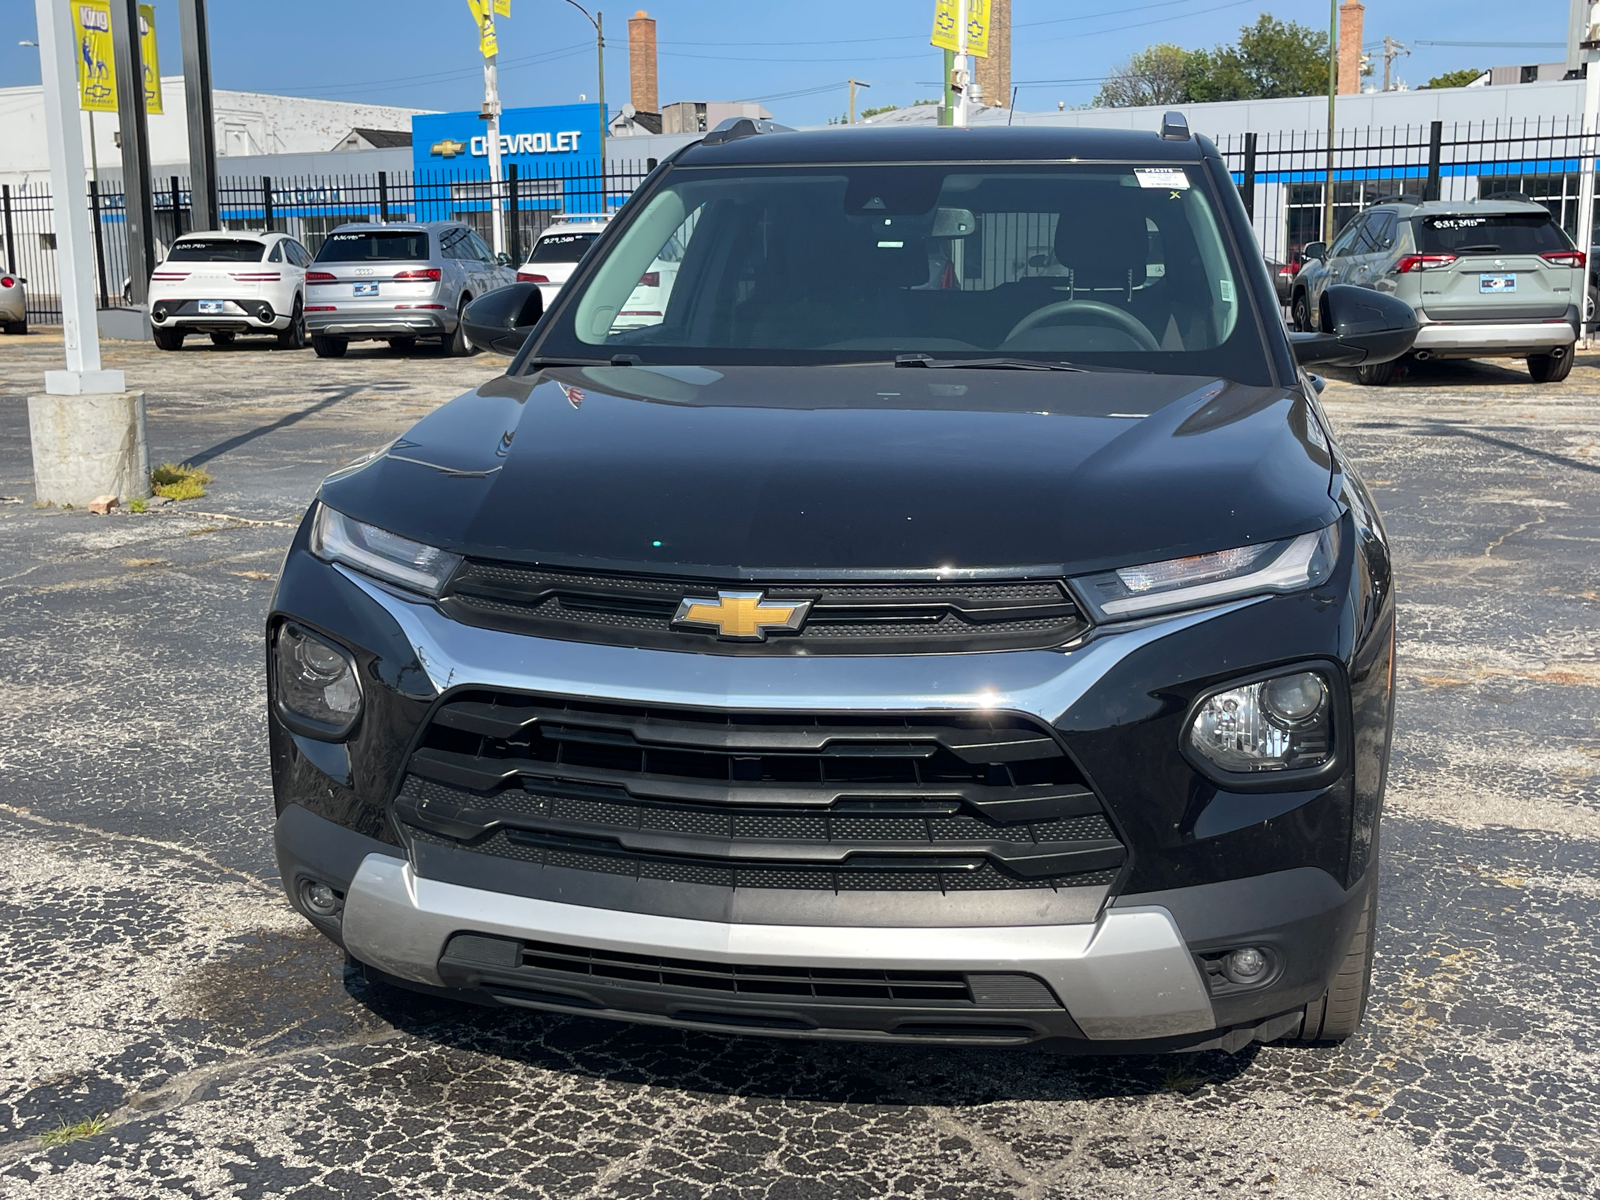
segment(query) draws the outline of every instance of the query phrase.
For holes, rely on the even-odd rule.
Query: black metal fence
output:
[[[292,235],[315,254],[332,228],[352,222],[459,220],[490,240],[495,206],[501,211],[507,253],[519,264],[540,232],[559,217],[615,211],[655,165],[654,160],[610,164],[604,176],[549,164],[533,174],[509,165],[506,178],[493,185],[480,174],[441,172],[379,172],[371,175],[225,178],[219,180],[219,208],[225,229],[274,230]],[[43,183],[0,190],[4,243],[0,255],[7,269],[27,280],[29,321],[47,325],[61,320],[55,249],[56,228],[49,186]],[[124,305],[128,282],[125,198],[118,183],[89,184],[90,223],[95,236],[96,285],[100,307]],[[188,180],[182,176],[157,177],[153,199],[158,258],[176,237],[193,229]]]
[[[1434,121],[1430,125],[1336,131],[1333,146],[1333,228],[1323,229],[1328,159],[1327,131],[1234,135],[1217,140],[1252,217],[1264,257],[1274,263],[1292,262],[1308,241],[1331,241],[1357,212],[1375,202],[1410,194],[1419,198],[1466,201],[1508,193],[1521,194],[1547,207],[1567,232],[1581,244],[1579,207],[1584,170],[1595,170],[1596,134],[1584,134],[1576,117],[1445,125]]]
[[[1309,241],[1330,241],[1363,206],[1403,194],[1450,200],[1468,200],[1515,192],[1545,205],[1579,245],[1583,172],[1594,170],[1598,136],[1583,133],[1576,118],[1338,130],[1333,141],[1333,228],[1323,228],[1328,162],[1326,131],[1231,135],[1218,142],[1249,209],[1264,258],[1275,265],[1294,261]],[[287,231],[315,252],[328,232],[339,224],[362,221],[462,220],[489,239],[496,205],[503,214],[506,250],[520,263],[537,234],[558,216],[614,211],[656,163],[610,163],[604,176],[549,164],[519,177],[515,165],[497,185],[472,172],[378,173],[372,175],[226,178],[220,182],[219,201],[225,228]],[[30,319],[46,324],[60,319],[56,282],[54,220],[47,184],[3,189],[4,266],[28,279]],[[127,276],[125,201],[119,190],[90,185],[101,305],[120,305]],[[191,226],[186,178],[157,179],[155,232],[163,246]]]

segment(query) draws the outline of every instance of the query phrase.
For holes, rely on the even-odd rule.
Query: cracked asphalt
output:
[[[268,596],[293,524],[322,476],[499,368],[500,359],[399,358],[360,346],[337,362],[245,345],[170,353],[113,343],[106,359],[147,392],[152,461],[195,461],[216,477],[204,499],[110,518],[33,507],[24,397],[62,356],[49,331],[0,346],[0,1197],[872,1197],[1072,1198],[1218,1195],[1466,1197],[1600,1195],[1600,723],[1600,356],[1583,356],[1564,385],[1533,386],[1519,364],[1433,364],[1382,390],[1335,377],[1324,398],[1339,435],[1380,498],[1397,553],[1401,610],[1398,725],[1385,828],[1374,994],[1363,1030],[1341,1048],[1088,1060],[1026,1052],[811,1045],[467,1008],[365,984],[285,903],[271,855],[261,636]],[[99,1117],[99,1132],[50,1146],[43,1135]]]

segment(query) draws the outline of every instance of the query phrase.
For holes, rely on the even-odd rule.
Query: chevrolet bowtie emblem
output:
[[[447,159],[452,158],[464,152],[467,148],[465,144],[450,138],[446,138],[432,144],[430,151],[431,155],[443,157]]]
[[[673,621],[675,625],[698,630],[713,631],[724,640],[765,641],[769,631],[798,631],[812,606],[812,600],[782,601],[767,601],[761,591],[719,591],[715,600],[687,597],[680,603]]]

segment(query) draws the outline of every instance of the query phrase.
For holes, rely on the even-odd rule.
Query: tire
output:
[[[348,340],[315,335],[309,339],[318,358],[339,358],[344,356],[348,347]]]
[[[6,323],[4,327],[4,332],[9,335],[24,336],[28,334],[28,325],[25,317],[22,321]]]
[[[1306,291],[1302,289],[1294,293],[1291,302],[1291,321],[1293,330],[1297,332],[1311,332],[1309,300]]]
[[[295,300],[290,325],[277,334],[277,347],[281,349],[296,350],[304,348],[307,341],[302,301],[298,295]]]
[[[462,315],[471,298],[464,295],[458,307],[457,324],[453,334],[447,335],[443,342],[446,355],[450,357],[466,357],[477,353],[478,349],[467,340]]]
[[[1548,354],[1528,356],[1527,362],[1530,374],[1535,383],[1555,383],[1566,379],[1572,369],[1575,347],[1557,356]]]
[[[158,347],[165,351],[180,351],[186,334],[181,330],[153,330],[153,339]]]
[[[403,355],[408,355],[414,352],[416,344],[416,338],[388,338],[388,344],[395,353]]]
[[[211,333],[209,337],[213,345],[218,347],[229,346],[235,343],[236,335],[233,331],[220,331]]]
[[[1343,1041],[1354,1033],[1362,1020],[1369,995],[1377,919],[1377,881],[1373,879],[1369,898],[1338,974],[1324,997],[1307,1005],[1299,1029],[1285,1036],[1284,1041],[1301,1044]]]
[[[1387,362],[1361,365],[1357,366],[1357,376],[1360,383],[1367,386],[1384,386],[1391,382],[1396,372],[1397,361],[1393,360]]]

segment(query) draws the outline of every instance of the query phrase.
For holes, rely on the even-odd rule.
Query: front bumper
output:
[[[1518,357],[1533,353],[1546,353],[1554,347],[1571,347],[1577,337],[1574,325],[1565,320],[1544,322],[1502,323],[1448,322],[1423,323],[1413,346],[1413,352],[1425,352],[1432,357]]]

